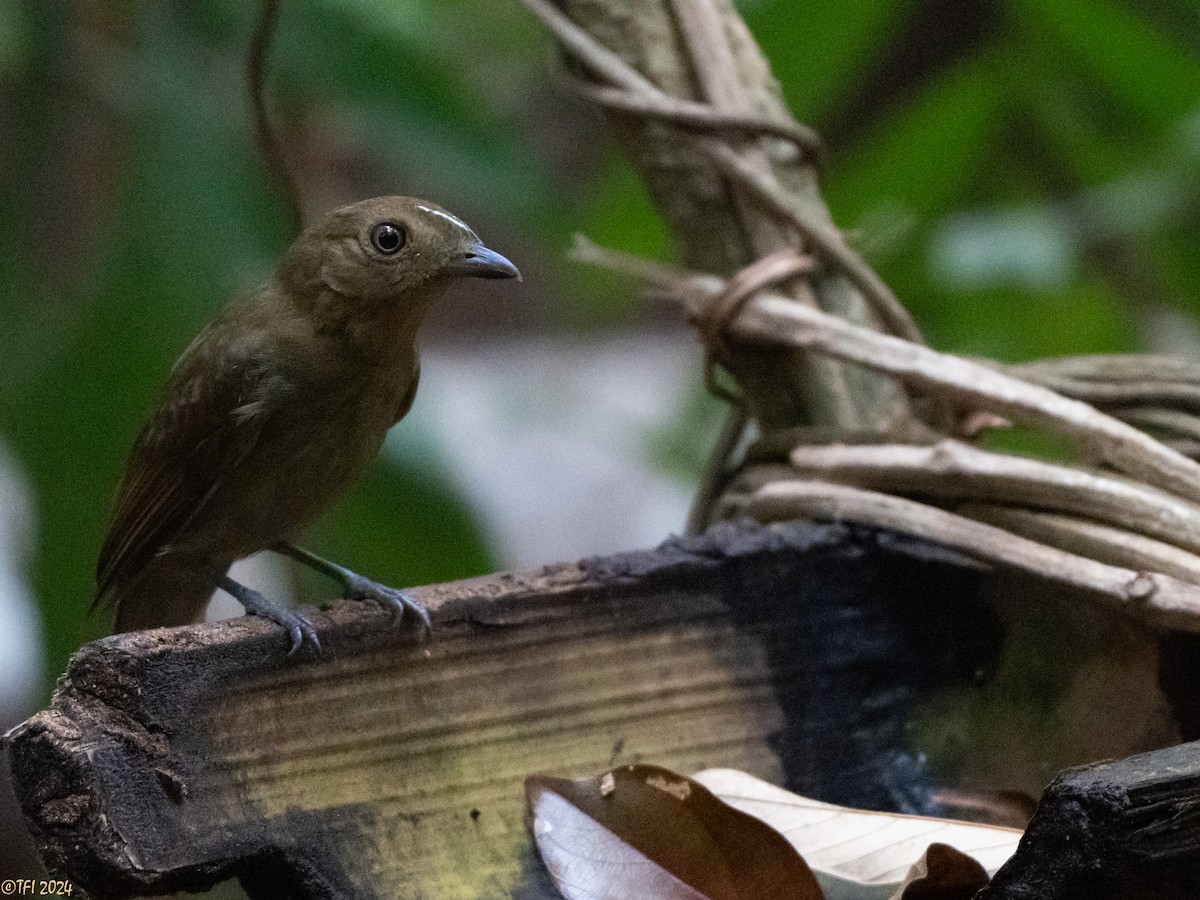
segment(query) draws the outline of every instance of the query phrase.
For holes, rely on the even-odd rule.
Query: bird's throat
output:
[[[404,296],[378,300],[338,297],[336,303],[328,303],[326,308],[353,308],[353,314],[333,317],[322,317],[323,331],[337,333],[355,355],[373,363],[387,363],[399,354],[404,355],[415,343],[418,332],[430,305],[442,291],[437,286],[432,285],[418,290],[405,292]]]

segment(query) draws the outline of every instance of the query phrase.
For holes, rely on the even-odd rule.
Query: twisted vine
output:
[[[797,246],[765,254],[730,277],[681,270],[577,241],[575,259],[630,274],[686,307],[704,342],[706,383],[715,388],[714,367],[728,362],[727,337],[749,344],[796,348],[888,375],[931,410],[919,442],[899,445],[868,429],[800,428],[764,434],[739,466],[732,464],[750,421],[740,405],[731,413],[701,481],[691,522],[698,527],[713,515],[851,520],[921,536],[989,563],[1018,568],[1124,608],[1151,624],[1200,632],[1200,464],[1180,450],[1200,451],[1200,365],[1165,357],[1077,357],[1009,366],[941,353],[924,345],[919,329],[899,300],[824,214],[795,200],[745,149],[759,141],[783,139],[814,160],[823,152],[818,137],[800,123],[778,123],[710,103],[671,98],[546,0],[523,0],[551,31],[575,66],[557,77],[574,93],[607,108],[677,127],[747,197],[798,235]],[[1046,429],[1067,437],[1099,470],[985,451],[956,440],[1012,421]],[[882,330],[863,327],[786,295],[778,286],[812,276],[824,266],[840,273],[856,286],[876,314]],[[674,4],[684,36],[713,50],[711,0]]]

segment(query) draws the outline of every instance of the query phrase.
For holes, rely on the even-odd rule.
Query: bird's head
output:
[[[406,197],[376,197],[337,209],[304,231],[281,260],[279,275],[285,284],[306,293],[322,287],[343,298],[372,305],[422,297],[454,277],[501,278],[520,277],[517,267],[505,257],[486,247],[464,222],[432,202]]]

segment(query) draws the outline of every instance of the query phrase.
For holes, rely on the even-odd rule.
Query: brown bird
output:
[[[272,278],[233,304],[199,334],[176,363],[164,393],[136,441],[118,491],[113,517],[97,563],[97,603],[110,599],[117,607],[117,632],[196,621],[216,587],[230,593],[252,614],[272,619],[290,632],[292,653],[307,639],[320,649],[311,621],[227,577],[233,561],[269,547],[340,581],[349,597],[389,605],[399,617],[408,609],[429,628],[426,610],[401,592],[370,580],[294,546],[294,536],[324,511],[374,460],[388,430],[411,408],[420,377],[416,334],[428,307],[454,277],[519,278],[512,262],[484,246],[467,225],[435,204],[405,197],[382,197],[343,207],[303,232],[281,259]]]

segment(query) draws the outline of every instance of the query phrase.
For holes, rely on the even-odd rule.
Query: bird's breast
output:
[[[241,534],[237,541],[248,552],[292,536],[315,520],[370,468],[376,458],[402,398],[415,377],[415,364],[407,371],[359,371],[293,385],[266,416],[257,445],[214,501],[213,516]]]
[[[416,379],[415,353],[413,360],[399,360],[399,365],[377,366],[342,373],[324,383],[296,391],[278,425],[279,439],[291,443],[298,469],[324,472],[331,478],[352,478],[374,461],[387,432],[396,419],[396,411],[403,403]]]

